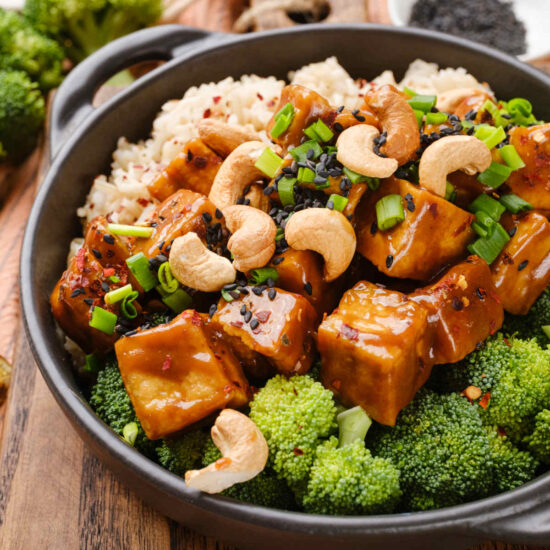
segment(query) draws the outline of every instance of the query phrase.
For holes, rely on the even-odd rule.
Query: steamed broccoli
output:
[[[337,439],[334,436],[317,448],[317,452],[305,493],[302,500],[306,512],[326,514],[368,514],[392,512],[401,495],[399,483],[399,472],[388,459],[372,456],[370,451],[364,447],[364,441],[358,440],[339,448]]]
[[[184,476],[186,471],[199,467],[202,459],[203,450],[208,439],[208,435],[199,429],[185,434],[181,438],[164,440],[160,446],[156,449],[159,463],[170,471],[180,476]]]
[[[124,35],[153,24],[159,19],[162,13],[162,0],[27,0],[24,9],[24,14],[38,30],[52,37],[65,46],[67,54],[73,61],[78,62],[109,42]]]
[[[97,382],[92,388],[89,402],[99,417],[122,437],[124,426],[132,422],[136,423],[138,427],[138,434],[134,444],[135,448],[150,458],[154,458],[157,443],[147,438],[138,420],[129,397],[125,389],[119,369],[116,362],[109,362],[98,375]]]
[[[543,332],[542,327],[550,324],[550,289],[546,289],[535,302],[529,311],[527,315],[512,315],[506,314],[502,330],[506,334],[529,340],[535,337],[539,345],[546,347],[550,342],[548,336]]]
[[[36,146],[39,133],[45,118],[45,107],[43,98],[36,83],[33,83],[25,73],[20,71],[6,71],[0,70],[0,141],[7,160],[16,163],[23,160]]]
[[[285,479],[293,489],[306,481],[314,461],[317,446],[336,430],[336,409],[331,392],[308,376],[295,376],[288,379],[278,375],[268,381],[265,387],[258,392],[250,405],[250,417],[257,425],[265,437],[269,447],[269,464],[281,478]]]
[[[26,72],[32,80],[36,81],[42,90],[46,91],[60,84],[62,77],[62,64],[64,57],[63,49],[53,40],[37,32],[29,22],[13,11],[7,11],[0,9],[0,69],[7,70],[20,70]]]
[[[550,410],[544,409],[535,416],[534,429],[531,434],[530,434],[524,438],[524,443],[532,454],[543,463],[550,464]]]

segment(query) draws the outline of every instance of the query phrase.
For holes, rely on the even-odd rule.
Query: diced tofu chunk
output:
[[[518,315],[526,314],[538,297],[550,283],[550,224],[544,215],[534,212],[530,212],[519,220],[505,226],[509,230],[515,227],[515,233],[491,267],[494,283],[505,310],[510,313]]]
[[[325,386],[333,391],[346,406],[360,405],[375,421],[388,425],[393,425],[400,410],[408,404],[429,376],[433,362],[430,353],[433,335],[428,323],[428,310],[399,292],[387,290],[369,282],[361,281],[344,294],[337,309],[323,321],[318,330],[318,346],[322,359],[322,380]]]
[[[186,310],[170,323],[123,338],[117,342],[115,349],[123,381],[139,420],[148,438],[157,439],[178,431],[225,407],[239,408],[248,402],[248,384],[237,360],[223,339],[223,335],[207,322],[204,316],[192,310]]]
[[[550,122],[546,124],[528,127],[514,127],[510,132],[510,143],[515,147],[525,164],[524,168],[512,172],[506,183],[514,193],[530,203],[537,209],[550,211]]]
[[[276,297],[272,301],[265,289],[259,297],[253,291],[253,287],[246,287],[250,293],[227,303],[223,298],[219,301],[217,310],[212,320],[219,323],[233,344],[236,353],[246,364],[255,353],[264,356],[277,372],[289,375],[306,373],[311,366],[314,346],[313,334],[315,329],[316,313],[310,303],[302,296],[276,288]]]
[[[104,216],[100,216],[91,220],[86,229],[84,246],[92,252],[101,265],[105,267],[116,266],[125,266],[125,261],[131,254],[131,240],[122,236],[111,234],[108,230],[108,221]]]
[[[425,307],[429,310],[429,321],[435,328],[433,358],[436,364],[457,362],[473,351],[478,343],[482,342],[501,327],[503,320],[503,308],[491,278],[491,272],[487,263],[476,256],[472,256],[467,260],[453,267],[440,279],[434,284],[417,290],[408,297]]]
[[[472,215],[440,197],[404,180],[390,178],[382,183],[380,188],[359,205],[357,216],[357,250],[374,264],[381,271],[392,277],[427,280],[465,255],[467,246],[474,237],[474,233],[470,226],[473,219]],[[376,225],[376,202],[388,194],[397,194],[402,197],[405,214],[405,220],[387,231],[380,231]]]
[[[178,190],[182,188],[208,195],[215,177],[222,163],[223,159],[212,150],[201,139],[197,138],[187,142],[180,154],[174,158],[155,181],[147,187],[154,198],[161,201],[165,200]]]

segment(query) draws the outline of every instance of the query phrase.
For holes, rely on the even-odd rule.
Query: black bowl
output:
[[[133,34],[109,45],[78,66],[62,84],[52,108],[51,135],[54,161],[37,197],[26,229],[21,258],[21,293],[25,325],[36,360],[54,396],[82,438],[105,463],[136,492],[162,512],[206,534],[239,544],[243,548],[318,548],[386,548],[398,545],[414,548],[462,548],[487,538],[544,545],[550,541],[550,474],[546,474],[516,490],[476,502],[430,512],[363,517],[330,517],[286,512],[244,504],[221,497],[209,496],[187,488],[183,480],[158,466],[125,444],[96,417],[79,390],[69,359],[56,333],[47,298],[64,267],[69,242],[80,230],[74,210],[82,203],[95,175],[107,171],[117,138],[122,135],[134,140],[148,136],[153,118],[165,100],[180,97],[189,86],[247,73],[285,77],[288,70],[335,54],[352,76],[371,78],[390,67],[400,76],[411,61],[419,57],[446,66],[463,66],[479,79],[488,81],[500,98],[529,97],[538,116],[550,119],[550,78],[515,59],[485,47],[432,32],[361,24],[342,26],[317,25],[244,36],[213,34],[178,26],[159,27]],[[99,85],[118,70],[146,59],[164,59],[168,61],[99,108],[92,108],[92,96]]]

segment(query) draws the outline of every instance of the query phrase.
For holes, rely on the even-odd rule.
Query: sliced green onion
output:
[[[473,122],[468,120],[461,120],[460,122],[464,130],[467,130],[474,126]]]
[[[380,179],[375,177],[366,177],[366,182],[368,186],[371,191],[376,191],[380,186]]]
[[[507,102],[506,108],[512,117],[511,122],[515,124],[524,126],[535,123],[536,120],[532,113],[532,106],[530,102],[523,98],[514,98]]]
[[[483,210],[479,210],[475,212],[476,219],[479,224],[487,231],[490,227],[492,224],[497,223],[491,216],[484,211]]]
[[[123,438],[129,445],[134,446],[138,433],[138,426],[136,422],[130,422],[124,426],[122,432]]]
[[[495,121],[499,114],[499,110],[496,104],[492,101],[488,99],[487,99],[481,107],[480,111],[485,111],[489,112]]]
[[[117,276],[115,275],[111,275],[113,276],[109,276],[108,279],[111,283],[117,284],[120,283],[121,279]]]
[[[435,105],[437,97],[434,95],[423,95],[417,94],[412,98],[407,101],[412,108],[426,113],[430,112]]]
[[[550,339],[550,325],[542,325],[541,328],[543,332],[548,339]]]
[[[404,87],[403,91],[408,95],[412,97],[418,95],[417,92],[416,92],[411,89],[407,87]]]
[[[91,318],[88,325],[108,335],[112,335],[114,332],[115,326],[117,322],[117,316],[113,313],[97,306],[96,305],[93,309]]]
[[[279,275],[276,269],[271,267],[260,268],[251,270],[249,282],[253,285],[259,285],[264,283],[270,278],[274,281],[278,280]]]
[[[348,179],[354,184],[360,183],[366,181],[366,176],[351,170],[346,167],[343,167],[343,172]]]
[[[333,153],[337,152],[337,148],[338,147],[329,145],[325,147],[325,152],[328,156],[329,155]]]
[[[504,161],[511,170],[517,170],[525,167],[525,164],[521,157],[513,145],[510,144],[502,146],[499,150],[500,155]]]
[[[103,361],[94,354],[87,354],[85,357],[85,362],[83,366],[83,370],[89,372],[94,372],[94,373],[98,372],[102,369],[104,365]]]
[[[289,102],[287,102],[274,116],[275,120],[281,117],[282,116],[286,116],[293,115],[295,111],[293,104]]]
[[[257,160],[254,165],[255,167],[269,177],[274,178],[284,161],[280,156],[276,154],[273,150],[268,147],[266,147]]]
[[[133,302],[137,299],[139,295],[139,291],[133,291],[124,298],[121,305],[121,312],[123,316],[127,319],[133,319],[137,317],[138,313],[137,309]]]
[[[307,154],[310,149],[314,150],[313,151],[313,156],[311,160],[318,158],[322,154],[323,150],[317,141],[313,140],[309,140],[294,148],[289,151],[290,155],[298,162],[303,162],[308,159]]]
[[[113,234],[120,235],[142,237],[146,238],[150,237],[153,233],[154,229],[151,227],[147,227],[127,225],[110,223],[107,226],[108,231]]]
[[[280,226],[279,228],[278,226],[277,231],[275,238],[275,241],[278,242],[284,238],[284,228],[283,230]]]
[[[372,425],[372,421],[362,407],[358,406],[344,411],[337,415],[337,419],[339,430],[339,447],[342,447],[352,443],[357,440],[364,440],[371,425]]]
[[[291,205],[295,205],[294,192],[294,186],[297,180],[296,178],[290,178],[284,177],[279,180],[277,185],[277,189],[280,200],[283,206]]]
[[[333,206],[333,209],[342,212],[345,208],[348,202],[348,198],[342,196],[337,194],[331,194],[327,202],[332,202]]]
[[[385,196],[378,200],[375,206],[377,218],[377,225],[380,230],[383,231],[390,229],[405,219],[405,214],[401,196],[397,194],[391,194]]]
[[[145,292],[147,292],[152,289],[157,285],[157,279],[150,269],[148,261],[143,252],[139,252],[126,260],[126,263],[129,269]]]
[[[334,136],[334,134],[330,128],[321,120],[319,119],[304,130],[304,134],[311,139],[322,142],[326,142],[331,140]]]
[[[163,303],[171,309],[174,313],[178,314],[182,312],[190,306],[192,302],[192,298],[186,291],[179,287],[176,291],[162,298]]]
[[[444,198],[450,202],[454,203],[456,199],[457,195],[457,193],[454,186],[448,181],[446,183],[446,189],[445,196]]]
[[[475,254],[490,264],[496,259],[506,244],[510,239],[510,237],[504,228],[498,223],[493,223],[489,229],[486,237],[480,237],[474,242],[467,246],[470,253]]]
[[[107,305],[111,305],[115,303],[124,299],[128,295],[132,292],[132,284],[128,284],[124,286],[111,291],[105,294],[104,300]]]
[[[495,127],[487,125],[478,125],[474,134],[474,136],[482,141],[486,144],[489,149],[491,149],[506,139],[506,133],[502,127]]]
[[[235,299],[230,293],[230,292],[224,289],[221,290],[221,295],[225,300],[227,302],[231,302]]]
[[[174,278],[168,260],[160,265],[158,272],[158,277],[160,285],[164,292],[170,294],[176,291],[179,285],[178,281]]]
[[[436,125],[442,124],[448,120],[448,116],[446,113],[438,112],[435,113],[429,112],[426,115],[426,122],[427,124]]]
[[[413,111],[417,120],[418,126],[421,127],[424,119],[424,114],[426,114],[422,111],[417,109],[413,109]]]
[[[486,237],[488,233],[488,231],[486,227],[477,222],[472,222],[471,226],[478,235],[482,237]]]
[[[480,124],[475,127],[474,136],[482,141],[491,136],[496,129],[496,128],[490,125],[486,124]]]
[[[507,210],[515,214],[533,209],[533,205],[524,200],[520,197],[514,194],[507,194],[500,197],[499,202],[505,206]]]
[[[477,213],[478,211],[482,211],[489,215],[494,221],[498,221],[505,210],[505,207],[496,200],[492,198],[485,194],[481,194],[469,205],[468,209],[472,212]]]
[[[272,128],[270,133],[272,138],[277,138],[285,132],[290,126],[292,122],[294,115],[294,106],[289,102],[280,110],[276,113],[274,117],[275,123]]]
[[[312,183],[314,180],[315,176],[315,172],[309,168],[305,167],[300,167],[298,171],[297,176],[298,181],[306,183]]]
[[[496,189],[506,181],[510,175],[513,170],[509,167],[495,162],[491,162],[489,168],[483,172],[480,173],[477,178],[479,182],[492,188]]]

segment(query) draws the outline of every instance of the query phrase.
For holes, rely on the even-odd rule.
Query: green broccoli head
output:
[[[116,362],[108,362],[104,369],[99,372],[96,384],[92,388],[89,402],[96,414],[118,434],[122,437],[124,426],[134,421],[138,426],[138,434],[134,443],[135,448],[150,458],[155,458],[155,450],[157,443],[147,438],[140,424],[124,385],[118,366]]]
[[[159,463],[170,471],[180,476],[184,476],[186,471],[200,467],[204,448],[209,437],[206,433],[200,430],[197,430],[184,434],[180,438],[164,440],[160,446],[156,449]]]
[[[539,412],[535,418],[533,432],[524,438],[524,443],[531,453],[538,459],[545,464],[550,465],[550,409],[545,409]]]
[[[407,508],[413,510],[425,510],[454,505],[487,495],[492,485],[489,441],[479,414],[479,407],[472,406],[467,399],[455,394],[439,395],[424,388],[400,414],[394,427],[379,426],[369,432],[367,443],[374,455],[391,460],[401,473],[400,484],[404,494],[403,501]]]
[[[302,484],[307,478],[315,457],[316,449],[323,439],[332,434],[336,429],[336,409],[331,392],[307,375],[288,378],[278,375],[268,381],[265,387],[256,394],[250,405],[250,417],[256,424],[266,438],[269,448],[269,463],[279,477],[283,478],[293,487]]]
[[[59,42],[65,45],[67,54],[76,62],[80,61],[110,41],[150,25],[156,24],[162,13],[162,0],[26,0],[24,14],[38,30],[54,38]]]
[[[358,440],[339,448],[337,439],[333,437],[317,448],[316,456],[303,499],[304,508],[307,512],[314,513],[340,515],[351,515],[385,513],[391,513],[400,499],[399,471],[390,460],[379,457],[373,457],[362,441]]]
[[[540,346],[546,347],[550,341],[542,329],[542,326],[550,325],[550,289],[546,289],[535,302],[529,311],[527,315],[514,315],[506,314],[502,330],[506,334],[520,338],[529,340],[535,337]]]
[[[16,163],[21,161],[33,150],[36,145],[39,133],[45,119],[45,108],[44,101],[37,84],[31,81],[25,73],[20,71],[10,71],[0,70],[0,142],[5,153],[6,160]]]
[[[29,22],[13,11],[7,11],[0,9],[0,69],[7,70],[18,70],[26,72],[32,80],[37,82],[42,90],[46,91],[59,85],[62,79],[62,64],[64,57],[64,51],[55,41],[41,34],[34,29]]]

